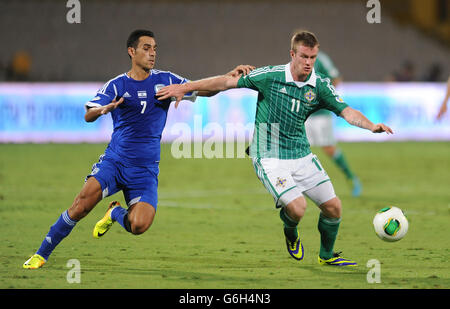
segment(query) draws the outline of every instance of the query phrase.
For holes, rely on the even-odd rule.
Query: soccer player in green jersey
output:
[[[181,85],[171,85],[163,88],[157,94],[160,100],[176,97],[176,107],[185,93],[196,91],[221,91],[233,88],[248,88],[258,91],[257,107],[255,119],[255,127],[250,152],[255,170],[258,177],[274,199],[276,207],[281,208],[280,217],[284,224],[284,231],[288,253],[297,260],[303,260],[304,252],[297,227],[304,214],[307,205],[305,195],[314,201],[321,211],[318,221],[318,229],[320,233],[320,247],[318,259],[320,265],[349,266],[357,266],[356,262],[342,257],[333,250],[341,219],[342,208],[340,199],[335,194],[332,183],[315,155],[311,152],[304,125],[309,115],[322,108],[328,109],[344,119],[352,125],[378,133],[385,132],[392,135],[392,129],[382,123],[374,124],[361,113],[347,105],[338,95],[328,79],[315,74],[314,65],[319,49],[319,43],[313,32],[303,31],[294,34],[291,40],[290,63],[285,65],[269,66],[256,69],[246,76],[218,76],[191,82]]]
[[[337,145],[333,130],[333,116],[331,112],[326,109],[321,109],[310,115],[305,124],[306,133],[311,146],[320,146],[329,158],[330,157],[339,169],[343,172],[347,179],[352,185],[352,195],[356,197],[360,196],[362,190],[362,186],[358,177],[354,174],[343,153]],[[326,53],[319,51],[314,66],[315,72],[323,77],[329,78],[333,86],[336,87],[342,80],[340,73],[330,58]]]

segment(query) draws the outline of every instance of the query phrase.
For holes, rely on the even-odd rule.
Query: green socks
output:
[[[353,179],[354,175],[349,166],[342,152],[338,149],[334,155],[333,158],[333,160],[338,167],[344,172],[345,176],[349,179]]]
[[[330,259],[333,255],[333,250],[339,227],[341,220],[340,218],[330,218],[326,217],[321,213],[319,217],[318,224],[318,229],[321,235],[319,256],[323,259]]]
[[[280,217],[284,224],[284,233],[288,240],[292,242],[293,242],[297,239],[298,235],[297,227],[298,223],[298,222],[289,217],[285,210],[284,206],[280,211]]]

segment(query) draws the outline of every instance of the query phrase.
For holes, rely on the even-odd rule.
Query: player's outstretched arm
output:
[[[346,120],[349,124],[365,129],[369,130],[374,133],[380,133],[385,132],[388,134],[394,134],[391,128],[382,123],[376,124],[373,123],[362,114],[361,112],[350,107],[346,107],[341,113],[340,116]]]
[[[125,99],[121,98],[117,101],[115,99],[110,103],[104,106],[98,107],[92,107],[87,110],[85,114],[85,121],[88,122],[92,122],[96,120],[97,118],[110,112],[117,108],[124,100]]]
[[[239,77],[243,75],[248,75],[251,71],[255,69],[255,67],[250,65],[239,65],[234,68],[234,69],[224,75],[235,77]],[[200,91],[196,94],[199,96],[203,96],[208,97],[213,96],[219,92],[220,91]]]
[[[243,75],[247,75],[252,71],[256,68],[255,67],[251,65],[238,65],[231,71],[224,75],[226,75],[235,77],[237,76],[239,77]]]
[[[175,107],[178,107],[179,102],[180,102],[185,94],[190,92],[197,91],[203,91],[218,92],[233,88],[236,88],[240,75],[233,76],[227,75],[222,75],[220,76],[212,77],[200,80],[190,82],[183,84],[173,84],[165,87],[159,90],[156,94],[158,100],[165,100],[171,98],[175,98]]]
[[[447,96],[447,100],[442,103],[438,113],[436,117],[436,120],[440,120],[444,115],[447,111],[448,107],[447,109],[447,102],[448,98]]]
[[[442,103],[440,107],[440,109],[436,117],[436,120],[440,120],[447,111],[447,103],[450,97],[450,76],[447,82],[447,87],[446,94]]]

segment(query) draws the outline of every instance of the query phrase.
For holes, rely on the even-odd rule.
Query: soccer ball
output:
[[[391,206],[393,207],[386,207],[378,211],[373,220],[374,229],[378,237],[383,240],[389,242],[394,242],[399,240],[403,238],[406,234],[408,230],[408,221],[403,212],[400,208]]]

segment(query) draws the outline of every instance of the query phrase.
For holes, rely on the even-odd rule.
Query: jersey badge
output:
[[[144,89],[143,91],[138,91],[137,94],[138,94],[138,98],[142,99],[143,98],[147,98],[147,93]]]
[[[155,93],[156,93],[160,90],[166,86],[167,85],[161,84],[156,84],[154,87]]]
[[[316,95],[312,90],[311,88],[310,90],[309,90],[304,94],[304,98],[310,103],[315,99]]]
[[[287,180],[284,178],[277,177],[276,187],[282,186],[280,187],[284,188]]]

